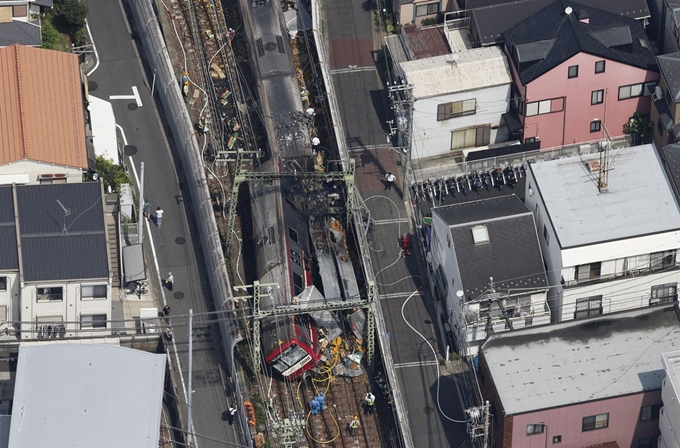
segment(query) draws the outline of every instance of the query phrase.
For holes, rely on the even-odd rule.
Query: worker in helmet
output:
[[[356,437],[359,427],[360,427],[359,416],[354,416],[353,420],[349,423],[349,432],[351,436]]]

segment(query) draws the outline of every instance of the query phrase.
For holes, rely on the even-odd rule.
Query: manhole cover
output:
[[[185,238],[181,237],[177,237],[175,240],[176,244],[181,245],[185,244],[186,241]]]
[[[138,150],[136,146],[132,145],[125,145],[124,148],[124,155],[129,156],[133,156],[137,154]]]
[[[137,109],[138,107],[139,106],[135,103],[129,103],[127,106],[128,109],[132,111]]]
[[[184,298],[185,294],[182,292],[179,291],[174,293],[174,298],[180,300]]]
[[[264,46],[265,50],[269,51],[273,51],[277,49],[278,47],[276,43],[272,42],[267,42]]]
[[[431,414],[435,412],[435,409],[433,407],[427,406],[423,409],[423,410],[425,414]]]
[[[432,323],[431,320],[427,319],[423,321],[425,322],[424,323],[429,325],[430,324]]]
[[[98,89],[98,85],[96,82],[92,81],[88,81],[88,90],[92,92]]]

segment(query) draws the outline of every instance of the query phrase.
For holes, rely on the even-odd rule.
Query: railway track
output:
[[[231,16],[230,20],[235,23],[237,9],[232,0],[177,0],[164,4],[181,51],[176,54],[183,58],[179,72],[187,72],[190,80],[186,97],[192,117],[197,124],[203,118],[209,130],[199,137],[207,167],[217,180],[211,180],[211,189],[217,210],[227,199],[225,191],[230,191],[231,182],[226,163],[219,163],[220,151],[232,149],[236,144],[249,152],[263,146],[258,140],[264,138],[255,131],[260,124],[251,122],[251,113],[257,109],[256,100],[248,83],[247,69],[235,54],[230,27],[225,19],[225,7]],[[255,372],[257,379],[251,398],[253,402],[267,417],[266,421],[258,421],[256,432],[267,430],[268,438],[278,447],[283,441],[280,431],[272,431],[272,423],[298,417],[306,422],[306,427],[298,431],[294,437],[296,448],[305,448],[315,446],[342,447],[373,447],[381,445],[381,437],[376,416],[365,416],[361,411],[361,400],[370,387],[367,375],[349,380],[332,376],[324,380],[308,378],[302,381],[287,382]],[[326,400],[327,410],[316,416],[311,416],[309,403],[322,387],[327,391]],[[308,64],[312,72],[307,81],[311,91],[319,92],[319,99],[323,96],[322,81],[313,64]],[[348,429],[349,423],[354,416],[360,416],[361,425],[356,436],[350,436]],[[310,52],[313,46],[305,35],[303,46]],[[325,121],[329,115],[323,112],[319,118]],[[308,57],[311,62],[316,59],[311,53]],[[218,215],[218,226],[223,229],[222,223]],[[323,98],[319,107],[324,110]],[[221,235],[223,240],[231,235]]]

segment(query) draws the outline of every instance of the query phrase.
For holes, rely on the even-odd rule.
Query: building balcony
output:
[[[546,300],[541,302],[522,306],[508,306],[504,307],[504,312],[497,306],[493,304],[489,307],[478,309],[470,306],[464,313],[464,324],[466,328],[467,338],[468,342],[478,341],[486,339],[488,332],[495,333],[537,325],[548,324],[551,320],[551,313]]]
[[[670,272],[680,270],[680,265],[676,264],[674,259],[673,263],[664,263],[658,266],[639,269],[635,269],[585,278],[565,281],[563,276],[561,280],[561,283],[565,290],[571,288],[594,285],[616,280],[638,277],[642,277],[654,274],[658,274],[664,272]]]

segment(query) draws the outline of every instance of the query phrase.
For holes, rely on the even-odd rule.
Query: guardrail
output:
[[[156,74],[155,91],[162,105],[164,114],[186,177],[186,186],[190,195],[199,237],[213,300],[217,310],[224,310],[225,316],[233,319],[221,319],[219,323],[220,334],[224,343],[223,348],[228,369],[231,376],[236,401],[242,402],[233,352],[239,333],[233,302],[228,300],[232,295],[219,233],[213,210],[204,164],[191,120],[173,67],[152,4],[151,0],[138,0],[128,2],[135,27],[135,35],[144,50],[144,55],[151,69]],[[244,423],[242,430],[243,444],[248,446],[251,442],[245,416],[239,420]],[[226,303],[230,304],[228,309]]]

